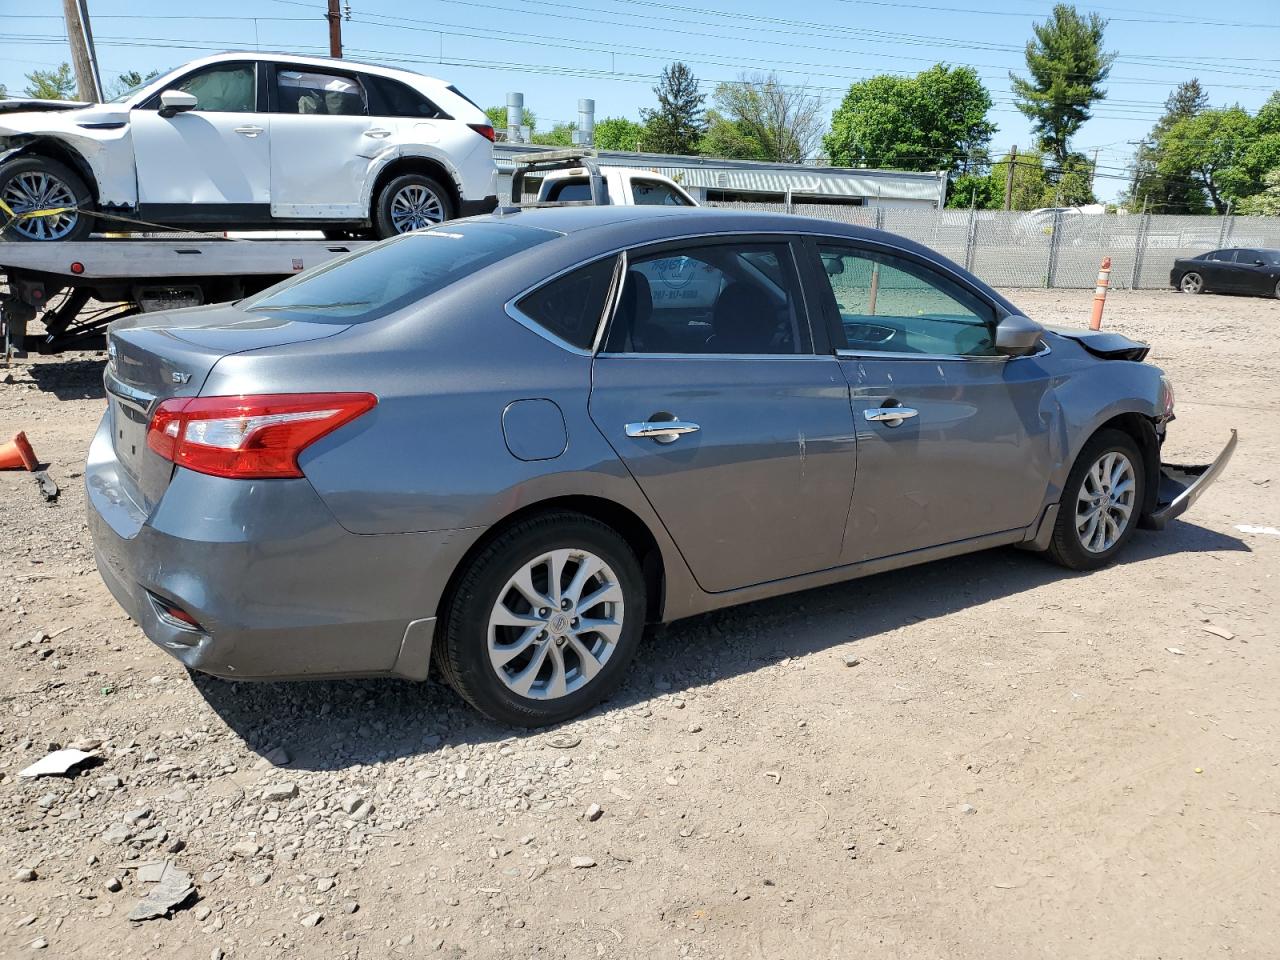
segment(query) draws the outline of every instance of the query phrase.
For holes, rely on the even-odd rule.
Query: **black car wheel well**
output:
[[[87,187],[95,203],[99,200],[98,184],[90,166],[80,153],[68,145],[52,137],[36,136],[24,142],[19,143],[17,151],[8,159],[37,156],[63,164],[79,175]]]
[[[1142,453],[1145,483],[1144,500],[1140,514],[1145,517],[1155,509],[1159,485],[1161,461],[1160,452],[1160,442],[1153,419],[1140,413],[1125,413],[1112,418],[1099,426],[1097,432],[1109,429],[1118,430],[1131,436]]]
[[[532,517],[553,513],[574,512],[590,517],[608,526],[620,535],[634,551],[645,577],[647,600],[646,621],[659,622],[664,607],[665,571],[660,548],[645,522],[629,509],[604,498],[582,495],[570,495],[537,502],[513,512],[491,527],[467,552],[452,574],[439,602],[438,615],[448,608],[454,588],[474,558],[494,539],[512,526]]]
[[[449,192],[455,215],[460,208],[461,199],[459,189],[452,176],[442,164],[429,158],[417,157],[401,157],[391,162],[379,173],[371,193],[371,211],[376,210],[383,188],[396,177],[411,173],[417,173],[430,177],[438,182]]]

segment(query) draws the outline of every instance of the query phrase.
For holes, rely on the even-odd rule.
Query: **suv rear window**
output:
[[[362,77],[369,99],[369,111],[372,116],[452,119],[427,97],[405,84],[395,80],[365,73]]]
[[[465,224],[447,224],[395,238],[274,286],[239,304],[246,311],[279,313],[294,319],[351,324],[375,320],[441,290],[452,283],[559,235],[550,231],[511,224],[481,222]]]

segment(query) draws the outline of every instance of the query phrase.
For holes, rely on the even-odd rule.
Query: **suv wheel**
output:
[[[450,193],[435,180],[423,174],[410,173],[394,178],[385,185],[377,197],[373,213],[374,226],[378,238],[382,239],[436,224],[451,219],[456,215]]]
[[[558,723],[588,710],[618,687],[641,639],[645,617],[645,585],[639,562],[625,541],[611,528],[582,514],[556,513],[521,522],[499,536],[473,560],[447,601],[434,652],[443,675],[462,697],[487,716],[502,723],[535,726]]]
[[[1058,563],[1073,570],[1092,570],[1107,565],[1134,534],[1144,500],[1145,480],[1142,454],[1132,437],[1121,431],[1108,429],[1099,432],[1085,445],[1068,478],[1048,553]]]
[[[93,219],[88,213],[93,198],[83,180],[65,165],[40,156],[25,156],[0,165],[0,198],[16,213],[59,208],[71,208],[68,212],[15,221],[4,232],[4,238],[25,241],[74,241],[86,238],[92,230]]]

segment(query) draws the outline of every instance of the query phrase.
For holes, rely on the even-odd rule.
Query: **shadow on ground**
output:
[[[105,399],[103,376],[105,360],[78,359],[74,360],[30,364],[28,371],[40,390],[53,394],[58,400]]]
[[[639,706],[657,694],[691,689],[715,680],[755,671],[790,657],[801,656],[1028,591],[1072,574],[1028,552],[1007,548],[912,567],[909,577],[893,572],[744,605],[650,629],[625,686],[591,716]],[[434,679],[424,684],[390,680],[254,683],[225,681],[195,673],[192,681],[215,712],[259,754],[281,745],[291,753],[293,769],[329,770],[434,752],[443,744],[487,743],[533,736],[540,732],[494,724],[473,711],[449,687]],[[1250,552],[1242,540],[1191,524],[1175,522],[1163,533],[1139,532],[1118,561],[1141,577],[1141,563],[1163,555],[1216,551]]]

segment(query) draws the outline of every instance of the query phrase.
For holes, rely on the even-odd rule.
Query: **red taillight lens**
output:
[[[306,447],[377,405],[377,397],[364,393],[324,393],[185,398],[166,400],[156,410],[148,427],[147,446],[165,459],[194,471],[229,478],[294,478],[303,476],[296,459]]]
[[[491,125],[485,124],[467,124],[470,128],[491,142],[494,142],[496,138],[494,129]]]

